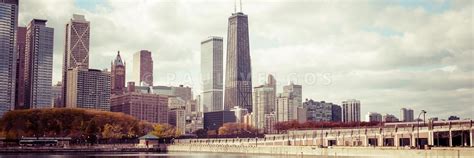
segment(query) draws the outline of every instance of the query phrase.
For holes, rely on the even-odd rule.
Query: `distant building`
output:
[[[279,122],[286,121],[297,120],[298,119],[297,114],[298,107],[296,105],[296,101],[293,96],[292,93],[282,93],[281,95],[280,93],[276,100],[276,110],[275,112],[277,116],[277,121]]]
[[[264,133],[268,133],[271,134],[276,133],[275,126],[276,122],[277,124],[277,119],[275,114],[273,113],[269,113],[271,114],[265,114],[265,120]]]
[[[243,124],[247,125],[251,127],[255,127],[255,122],[257,121],[254,121],[254,117],[253,113],[246,113],[248,114],[244,115],[243,120]]]
[[[303,106],[307,108],[307,120],[310,121],[320,121],[325,122],[332,121],[332,114],[333,104],[331,103],[327,103],[324,101],[318,102],[311,99],[307,100],[303,103]]]
[[[271,113],[276,110],[275,109],[276,98],[275,93],[276,89],[273,83],[276,82],[273,77],[273,76],[269,75],[269,82],[268,80],[266,84],[260,86],[254,87],[253,102],[253,114],[255,118],[252,120],[256,121],[254,124],[257,129],[264,129],[266,124],[265,121],[266,120],[265,115]]]
[[[360,122],[360,102],[359,100],[351,99],[350,100],[344,101],[342,103],[342,118],[343,122]]]
[[[382,122],[383,120],[382,115],[380,113],[372,112],[368,112],[370,113],[366,114],[366,122]]]
[[[177,97],[181,97],[184,101],[188,102],[193,100],[193,97],[192,88],[187,86],[186,87],[182,85],[177,86],[179,87],[171,86],[171,90],[172,94],[173,95]]]
[[[168,115],[168,122],[169,124],[174,126],[178,131],[177,133],[180,134],[185,134],[186,130],[186,113],[185,109],[181,109],[179,108],[177,109],[173,109],[169,110]]]
[[[303,123],[307,121],[307,108],[302,106],[301,107],[297,107],[297,120],[299,123]]]
[[[182,99],[183,98],[177,97],[172,96],[168,98],[168,108],[171,109],[185,109],[186,106],[186,102]]]
[[[140,120],[148,121],[152,123],[168,123],[168,98],[167,96],[152,94],[146,94],[134,92],[129,92],[119,95],[113,95],[111,98],[111,112],[121,112],[132,116]]]
[[[89,53],[90,31],[90,22],[86,20],[84,16],[82,15],[73,14],[72,19],[66,24],[65,41],[65,52],[63,56],[64,60],[63,61],[63,77],[62,81],[63,85],[63,102],[61,103],[67,104],[67,95],[70,90],[68,88],[68,73],[69,69],[79,68],[84,69],[89,69]],[[69,106],[76,106],[74,105],[63,105],[63,107]]]
[[[224,76],[223,67],[223,37],[209,37],[209,38],[201,42],[201,72],[202,80],[203,84],[202,101],[204,112],[221,111],[223,110],[223,74]]]
[[[412,109],[402,108],[401,107],[400,113],[400,117],[401,121],[406,122],[413,122],[414,120],[414,111]]]
[[[53,62],[53,49],[54,33],[54,29],[46,26],[47,20],[34,19],[27,25],[26,42],[25,54],[24,79],[25,93],[24,106],[31,109],[38,108],[52,108],[51,95],[52,76]]]
[[[15,45],[16,34],[18,23],[19,4],[19,0],[2,0],[0,3],[0,13],[1,17],[0,24],[0,38],[1,44],[0,51],[0,75],[1,73],[0,82],[0,117],[2,117],[4,113],[14,109],[15,105],[15,94],[17,58],[17,51]]]
[[[331,121],[336,122],[341,122],[342,120],[342,111],[341,106],[334,104],[332,106],[332,117]]]
[[[283,93],[291,94],[289,93],[291,93],[295,101],[295,106],[297,107],[301,107],[302,105],[302,87],[301,85],[297,85],[292,82],[290,84],[283,87]]]
[[[235,115],[236,121],[236,123],[243,123],[243,118],[247,113],[248,115],[248,110],[246,109],[244,109],[238,106],[236,106],[231,109],[229,110],[232,111],[233,111]]]
[[[133,78],[137,85],[142,86],[153,86],[153,61],[152,56],[150,51],[146,50],[141,50],[133,55]]]
[[[60,103],[62,102],[62,83],[59,81],[58,83],[52,86],[52,91],[51,102],[53,106],[53,107],[58,108],[62,106],[64,104]]]
[[[109,72],[92,69],[75,68],[73,69],[69,69],[67,75],[68,80],[67,86],[68,88],[66,102],[67,107],[74,108],[81,108],[101,110],[106,111],[110,111],[110,95],[111,97],[110,88],[110,74]]]
[[[121,59],[120,52],[118,52],[116,57],[115,59],[111,64],[111,93],[117,95],[123,94],[125,91],[125,84],[126,70],[126,66],[125,62]]]
[[[204,113],[204,129],[209,130],[217,130],[225,123],[231,123],[236,122],[236,120],[235,115],[233,111],[217,111],[213,112],[210,112]]]
[[[186,115],[186,133],[192,133],[197,130],[202,129],[204,128],[203,123],[203,113],[201,112],[193,112],[191,113]]]
[[[399,119],[395,116],[391,114],[386,114],[382,116],[383,120],[383,122],[399,122]]]

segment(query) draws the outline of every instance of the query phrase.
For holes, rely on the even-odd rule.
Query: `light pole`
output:
[[[422,113],[424,118],[425,118],[426,111],[425,110],[421,110],[421,111],[417,119],[417,137],[416,141],[417,149],[420,149],[419,131],[419,127],[420,117]],[[423,122],[425,122],[424,119]],[[424,123],[423,124],[424,126]]]

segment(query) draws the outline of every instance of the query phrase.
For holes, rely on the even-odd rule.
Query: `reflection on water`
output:
[[[303,156],[299,155],[299,156],[286,155],[282,156],[274,155],[250,154],[226,153],[200,153],[182,152],[160,153],[99,153],[87,152],[85,153],[33,153],[11,154],[0,154],[0,158],[15,158],[19,157],[32,158],[81,158],[85,157],[90,158],[110,158],[114,157],[125,158],[183,158],[187,157],[198,158],[258,158],[311,158],[315,158],[315,156]]]

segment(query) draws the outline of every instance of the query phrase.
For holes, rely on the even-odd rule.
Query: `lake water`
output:
[[[80,158],[84,157],[91,158],[110,158],[114,157],[125,158],[185,158],[189,157],[194,158],[276,158],[313,158],[316,156],[282,156],[272,155],[250,154],[246,154],[214,153],[192,153],[182,152],[160,153],[94,153],[89,152],[85,153],[33,153],[11,154],[4,154],[0,153],[0,158],[15,158],[19,157],[32,158]]]

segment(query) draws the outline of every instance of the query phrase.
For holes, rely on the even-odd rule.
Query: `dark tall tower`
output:
[[[228,110],[235,106],[248,109],[248,113],[252,112],[252,84],[251,63],[249,45],[248,18],[247,16],[241,12],[237,12],[232,14],[232,15],[228,20],[228,29],[226,69],[225,95],[224,104],[224,110]]]
[[[15,100],[16,106],[15,104],[15,109],[26,109],[25,104],[24,106],[25,87],[24,80],[25,60],[26,37],[26,35],[27,27],[18,27],[17,30],[17,37],[16,41],[17,43],[16,47],[17,51],[17,65],[16,70],[17,68],[16,77],[16,82],[17,80],[16,89]]]
[[[120,54],[120,52],[119,51],[116,57],[111,66],[111,93],[117,95],[123,94],[125,90],[125,79],[126,71],[125,64],[122,60]]]
[[[66,24],[65,43],[65,51],[63,65],[63,95],[62,99],[64,104],[66,103],[66,94],[68,90],[67,86],[68,84],[67,72],[69,69],[78,68],[88,69],[89,61],[89,56],[90,22],[86,21],[85,17],[82,15],[73,14],[73,18]],[[66,108],[66,105],[61,106]]]
[[[153,62],[151,54],[151,52],[147,50],[142,50],[134,54],[133,59],[133,73],[134,81],[140,86],[153,86]]]

